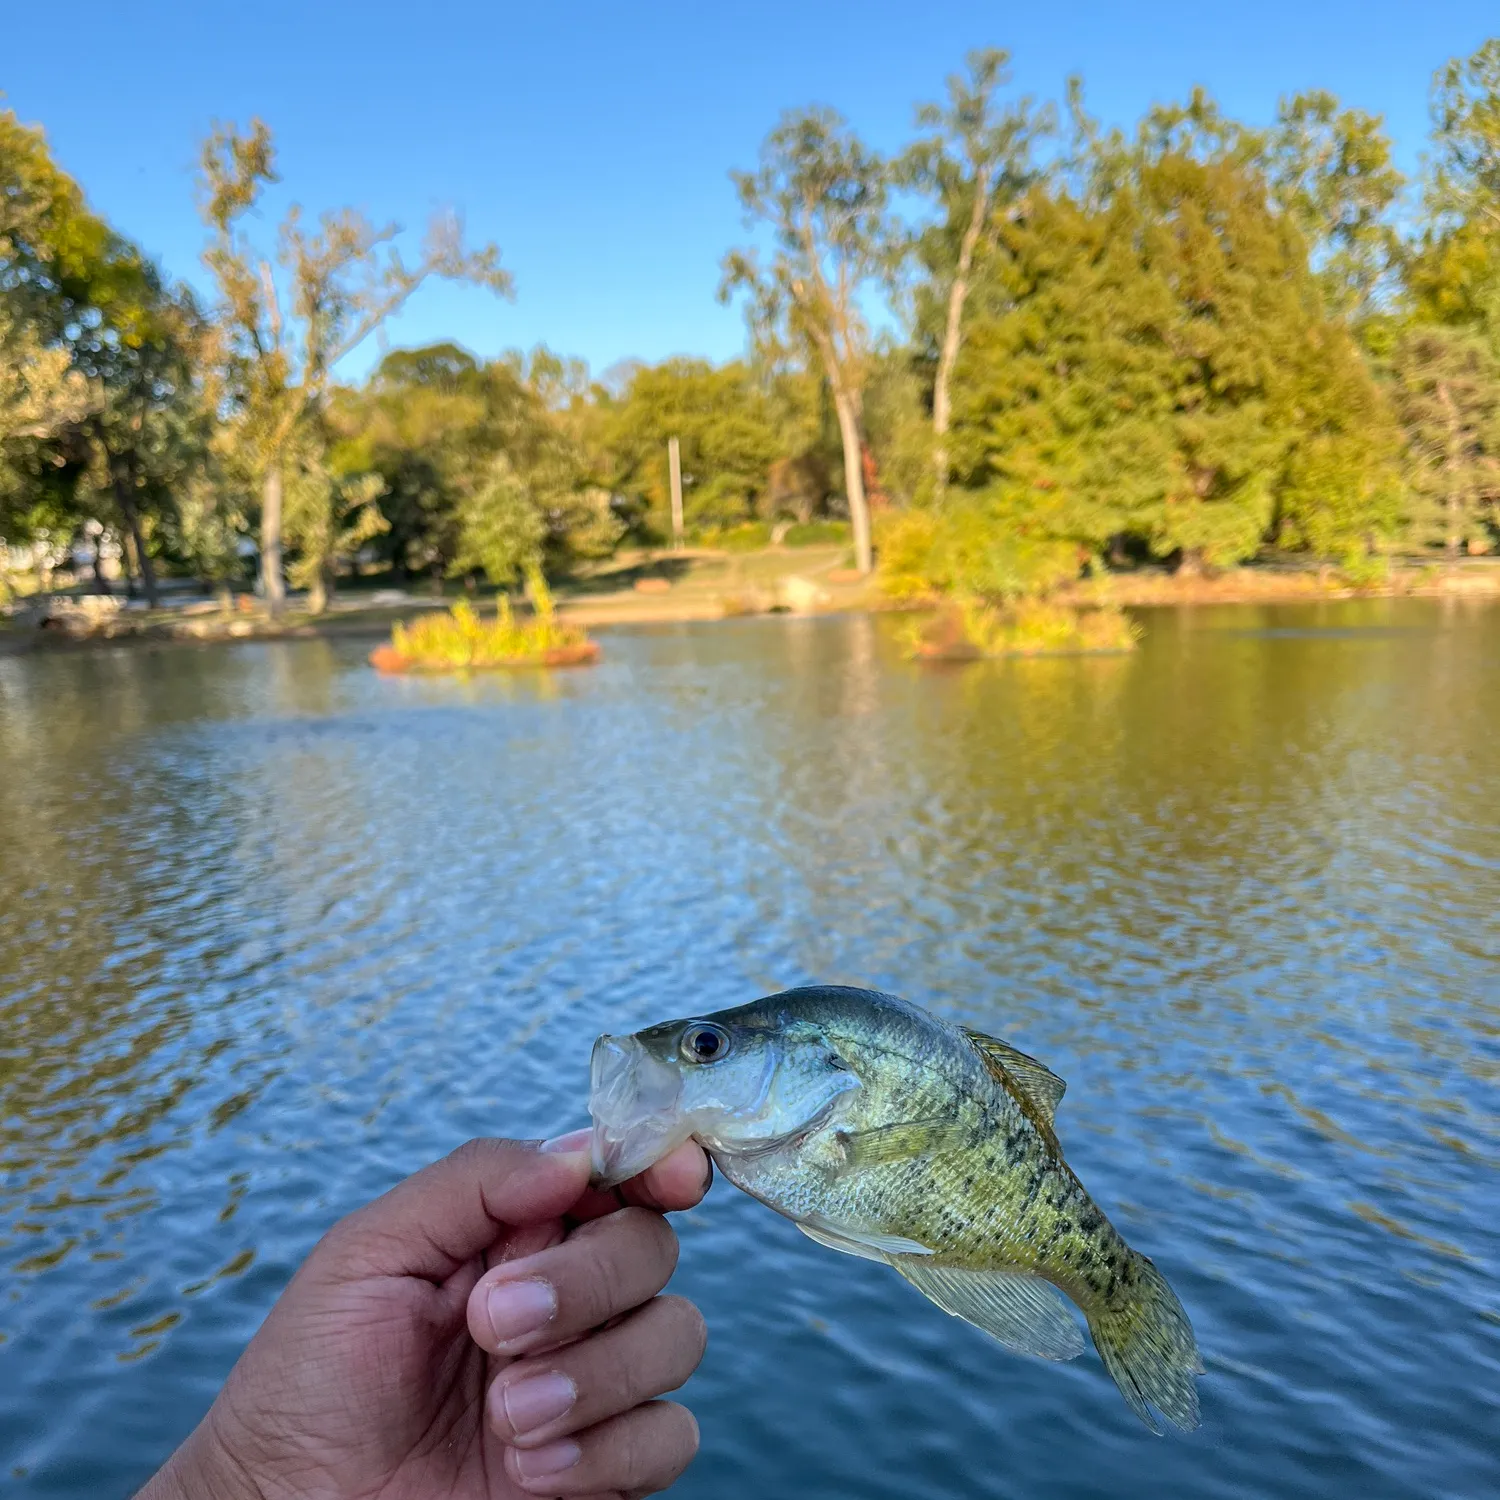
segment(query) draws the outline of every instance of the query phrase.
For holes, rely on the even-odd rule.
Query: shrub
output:
[[[1346,585],[1357,590],[1382,588],[1390,581],[1390,564],[1386,557],[1361,551],[1351,551],[1342,561],[1339,567],[1340,576]]]
[[[391,644],[372,654],[373,663],[386,671],[449,671],[525,665],[567,664],[595,660],[599,650],[582,629],[557,622],[552,597],[538,574],[530,579],[535,614],[528,618],[516,619],[508,596],[499,596],[493,617],[483,618],[464,600],[447,612],[429,614],[393,627]]]
[[[1010,600],[1040,597],[1078,578],[1083,555],[1075,542],[1025,534],[1009,525],[981,500],[956,500],[943,510],[911,510],[894,514],[884,521],[879,532],[881,585],[895,599],[914,600],[940,596]]]

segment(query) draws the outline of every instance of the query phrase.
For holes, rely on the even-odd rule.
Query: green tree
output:
[[[171,512],[174,488],[198,460],[206,430],[193,376],[200,327],[190,296],[169,284],[138,249],[89,210],[80,188],[52,159],[40,132],[23,127],[9,111],[0,112],[0,425],[0,483],[5,490],[3,529],[12,537],[36,529],[69,532],[90,516],[111,517],[124,540],[125,556],[142,578],[148,602],[157,602],[149,535]]]
[[[452,216],[434,216],[420,260],[409,267],[393,244],[396,226],[377,227],[349,208],[323,214],[317,231],[306,230],[296,205],[283,221],[275,260],[256,249],[243,226],[267,185],[278,181],[270,131],[256,120],[245,135],[231,127],[215,132],[205,145],[202,157],[206,221],[214,236],[204,259],[218,286],[225,386],[231,393],[246,467],[257,476],[261,500],[261,569],[264,594],[273,613],[283,603],[282,536],[284,485],[293,450],[305,454],[320,437],[320,420],[336,365],[382,326],[432,276],[479,285],[508,296],[512,285],[494,246],[465,250],[459,225]],[[300,510],[299,542],[314,555],[340,533],[338,527],[319,514],[316,502]],[[330,556],[313,556],[320,576],[331,580]]]
[[[917,111],[917,127],[928,132],[909,147],[895,165],[895,180],[934,199],[940,219],[919,236],[917,250],[927,276],[918,290],[918,330],[932,329],[937,348],[931,397],[934,477],[939,495],[949,483],[949,458],[946,439],[951,423],[951,382],[962,343],[964,313],[976,260],[994,249],[1002,221],[1041,175],[1032,158],[1036,140],[1054,128],[1052,110],[1036,108],[1029,98],[1002,107],[999,91],[1009,82],[1007,52],[984,48],[969,55],[967,74],[949,76],[947,104],[924,104]]]
[[[1491,345],[1472,329],[1418,324],[1404,331],[1392,359],[1392,390],[1407,436],[1407,478],[1413,501],[1413,532],[1419,543],[1441,542],[1451,562],[1468,543],[1481,537],[1487,521],[1493,526],[1500,503],[1500,359]]]
[[[1412,257],[1408,280],[1413,312],[1420,321],[1476,329],[1500,351],[1500,39],[1492,38],[1467,58],[1455,58],[1437,71],[1432,86],[1432,155],[1423,188],[1428,223]]]
[[[667,442],[675,436],[681,444],[685,521],[693,528],[733,525],[757,514],[769,492],[772,465],[781,453],[768,399],[751,371],[740,361],[717,367],[705,360],[678,358],[656,366],[636,366],[622,395],[608,406],[605,438],[614,466],[614,488],[649,518],[657,535],[668,531],[669,491],[667,469]]]
[[[768,225],[773,247],[769,263],[763,265],[755,251],[732,251],[725,260],[722,297],[745,291],[752,330],[806,344],[829,384],[840,431],[846,496],[853,528],[857,568],[866,573],[873,566],[870,521],[864,478],[863,393],[868,372],[869,340],[860,298],[888,261],[891,233],[886,219],[887,169],[881,158],[867,149],[834,111],[815,109],[787,114],[762,145],[760,167],[753,173],[732,173],[747,220]]]
[[[1280,517],[1291,537],[1333,545],[1309,518],[1311,475],[1339,473],[1345,531],[1357,537],[1383,524],[1391,423],[1346,329],[1325,317],[1296,223],[1269,206],[1261,177],[1230,153],[1206,160],[1143,132],[1143,147],[1123,159],[1112,142],[1090,177],[1089,200],[1063,192],[1033,193],[1026,214],[1008,226],[961,363],[955,453],[968,485],[991,492],[990,510],[1031,535],[1068,539],[1095,552],[1120,534],[1140,536],[1158,556],[1176,555],[1188,570],[1231,563],[1252,554]],[[1314,440],[1323,456],[1315,467],[1305,457]]]
[[[1257,141],[1277,208],[1292,215],[1305,237],[1328,313],[1360,323],[1374,313],[1400,259],[1402,245],[1391,217],[1405,183],[1392,161],[1392,145],[1379,116],[1341,107],[1336,97],[1325,91],[1308,91],[1281,101],[1273,128]]]
[[[384,552],[398,581],[404,581],[409,569],[431,568],[438,579],[446,575],[457,551],[460,500],[475,486],[499,439],[493,430],[492,406],[496,386],[472,355],[450,343],[388,353],[363,390],[340,389],[330,402],[330,426],[337,438],[332,460],[341,473],[376,472],[383,482],[378,504],[387,525],[373,541]]]

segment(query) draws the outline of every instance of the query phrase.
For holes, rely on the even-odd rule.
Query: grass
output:
[[[956,660],[1010,656],[1117,653],[1134,650],[1142,631],[1117,607],[1073,608],[1049,603],[1033,602],[1001,607],[970,599],[948,606],[936,614],[909,626],[905,634],[909,655],[927,660]]]
[[[582,628],[558,623],[549,590],[537,579],[532,586],[534,614],[517,619],[507,596],[498,597],[495,615],[483,618],[464,600],[447,610],[393,626],[391,643],[372,652],[371,662],[382,670],[438,672],[526,666],[580,664],[598,659],[598,647]]]
[[[803,547],[836,544],[847,545],[851,538],[851,526],[846,522],[826,520],[794,524],[787,529],[783,537],[783,545],[790,547]]]

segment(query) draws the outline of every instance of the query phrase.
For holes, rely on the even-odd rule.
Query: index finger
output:
[[[624,1206],[640,1206],[660,1212],[682,1211],[696,1206],[706,1194],[712,1182],[712,1165],[706,1153],[696,1142],[690,1141],[679,1146],[644,1172],[613,1189],[589,1189],[568,1209],[568,1217],[578,1221],[590,1220],[615,1211]],[[578,1143],[577,1149],[587,1149],[591,1132],[584,1130],[565,1138],[556,1145]]]

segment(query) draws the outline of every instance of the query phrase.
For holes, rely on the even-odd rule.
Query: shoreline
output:
[[[331,610],[314,617],[294,607],[276,621],[257,608],[226,613],[214,605],[166,606],[153,611],[117,604],[93,619],[70,598],[69,623],[45,627],[0,620],[0,656],[117,645],[213,644],[292,639],[376,639],[388,636],[394,624],[455,603],[455,598],[408,596],[398,601],[364,603],[357,596],[340,598]],[[1110,605],[1128,609],[1256,604],[1303,604],[1389,598],[1500,599],[1500,559],[1474,559],[1447,570],[1441,564],[1397,569],[1379,586],[1356,588],[1339,582],[1332,571],[1250,566],[1211,577],[1184,577],[1153,569],[1082,581],[1056,596],[1056,603],[1072,606]],[[686,584],[648,593],[629,589],[590,592],[587,586],[557,589],[558,618],[585,629],[699,623],[758,615],[917,612],[928,606],[897,603],[881,598],[869,581],[829,580],[827,566],[710,592]]]

